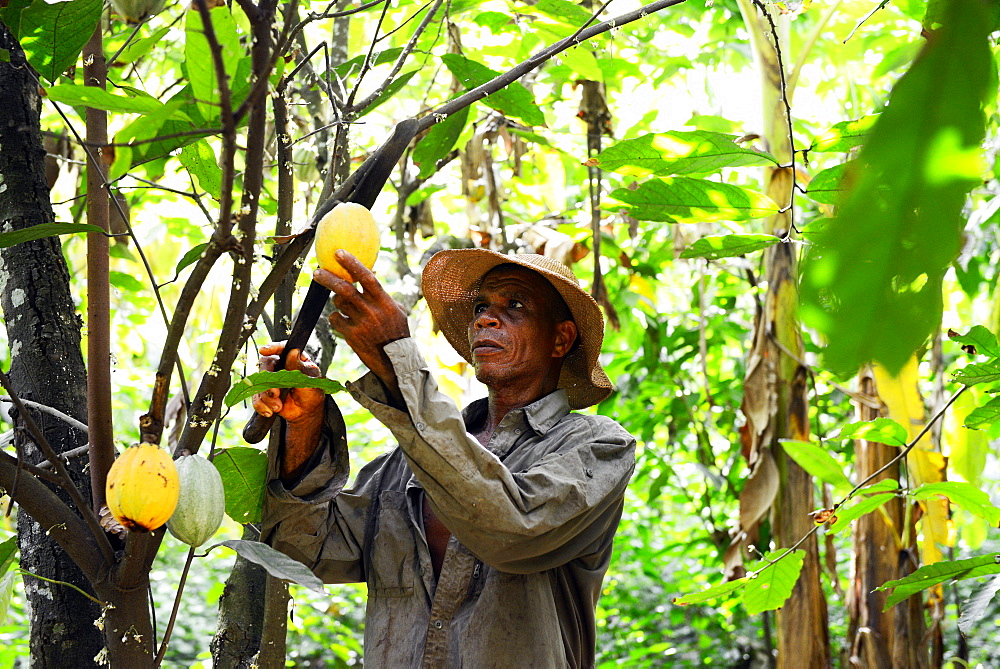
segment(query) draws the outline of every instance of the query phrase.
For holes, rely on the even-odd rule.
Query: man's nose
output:
[[[498,327],[500,323],[499,319],[494,311],[492,307],[487,307],[477,314],[474,320],[473,324],[475,328]]]

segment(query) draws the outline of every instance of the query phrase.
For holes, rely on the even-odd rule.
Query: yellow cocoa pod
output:
[[[335,260],[335,252],[339,249],[345,249],[353,255],[369,269],[373,267],[380,247],[378,228],[369,210],[361,204],[346,202],[337,205],[321,219],[316,228],[315,243],[315,251],[318,262],[321,267],[348,281],[353,281],[352,276]]]
[[[143,444],[127,448],[115,461],[108,474],[106,489],[107,505],[112,514],[121,525],[130,530],[142,532],[155,530],[163,525],[173,513],[178,503],[180,484],[177,470],[168,452],[152,444]]]

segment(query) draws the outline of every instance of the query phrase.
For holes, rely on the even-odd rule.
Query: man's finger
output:
[[[368,268],[349,252],[343,249],[338,249],[335,254],[336,261],[349,272],[354,280],[360,283],[366,294],[370,294],[378,292],[383,292],[383,289],[372,271]]]

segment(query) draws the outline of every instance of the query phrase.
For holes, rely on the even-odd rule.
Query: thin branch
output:
[[[330,18],[336,18],[345,17],[365,10],[387,1],[388,0],[372,0],[353,9],[334,12],[329,11],[341,2],[339,0],[335,0],[330,3],[325,11],[321,13],[311,13],[291,30],[289,35],[291,39],[295,39],[305,26],[315,21]]]
[[[147,22],[143,20],[135,26],[135,27],[122,45],[107,62],[114,64],[117,60],[118,56],[129,46],[142,27]]]
[[[388,1],[384,6],[383,10],[375,27],[375,35],[370,45],[361,69],[355,82],[355,85],[344,105],[346,110],[351,109],[356,95],[365,76],[372,66],[372,57],[378,38],[379,31],[380,31],[390,4]]]
[[[424,19],[414,32],[409,41],[405,46],[394,64],[392,69],[382,83],[369,95],[356,105],[351,105],[355,93],[358,89],[364,70],[359,75],[355,88],[345,106],[344,114],[352,115],[367,108],[382,94],[402,68],[406,60],[415,47],[418,39],[433,19],[444,0],[435,0],[435,4],[428,12]],[[374,48],[374,40],[371,47]]]
[[[51,446],[27,409],[13,390],[11,382],[5,373],[0,369],[0,383],[5,388],[32,438],[43,453],[54,465],[55,471],[61,479],[60,485],[66,490],[73,502],[77,507],[78,512],[92,532],[103,557],[107,564],[114,564],[114,554],[106,535],[101,527],[92,507],[85,499],[71,477],[63,462],[59,459],[58,454]]]
[[[86,443],[85,445],[74,448],[63,452],[59,454],[59,459],[64,461],[87,454],[89,447]],[[41,470],[45,470],[53,466],[49,460],[41,461],[36,467]]]
[[[599,24],[577,31],[572,35],[540,51],[501,75],[442,105],[421,119],[417,128],[417,135],[436,123],[479,100],[498,91],[533,70],[556,55],[595,36],[646,17],[663,9],[684,3],[687,0],[658,0]]]
[[[408,17],[401,22],[398,26],[376,38],[376,42],[381,42],[400,31],[436,0],[428,0],[428,1]]]
[[[101,601],[88,593],[76,585],[68,582],[44,577],[22,568],[17,568],[16,571],[21,574],[30,576],[43,581],[54,584],[67,586],[94,602],[103,608],[108,607],[107,603]]]
[[[187,577],[195,554],[195,548],[193,545],[189,550],[179,581],[172,609],[160,647],[153,664],[154,668],[161,665],[165,656],[168,647],[168,643],[178,614],[181,597],[185,586]]]
[[[29,400],[20,400],[23,405],[58,418],[71,425],[73,428],[86,434],[88,431],[88,426],[82,422],[50,406]],[[16,403],[10,396],[0,395],[0,402],[7,403]]]
[[[882,0],[879,5],[874,8],[863,17],[859,21],[855,26],[847,37],[842,42],[846,44],[863,25],[869,19],[877,12],[887,6],[890,0]]]

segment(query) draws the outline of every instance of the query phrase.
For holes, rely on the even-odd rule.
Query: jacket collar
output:
[[[529,426],[539,435],[543,435],[570,412],[566,391],[562,389],[557,389],[551,393],[522,408],[511,411],[515,416],[521,414]],[[462,413],[467,426],[480,424],[486,417],[488,410],[488,398],[482,398],[471,403]],[[513,425],[515,421],[509,414],[504,421],[507,425]]]

